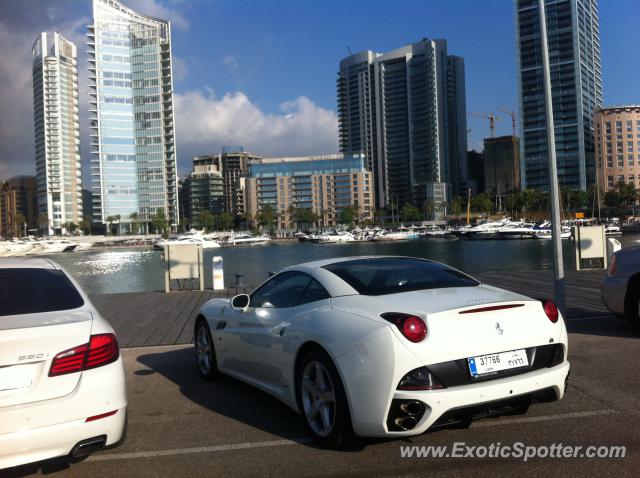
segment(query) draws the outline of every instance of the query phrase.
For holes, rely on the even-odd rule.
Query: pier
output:
[[[102,315],[115,328],[121,347],[133,347],[187,344],[192,342],[194,322],[200,308],[207,300],[216,297],[229,297],[245,291],[233,287],[220,291],[211,290],[174,292],[167,294],[160,291],[94,295],[90,297],[93,303]],[[571,319],[609,315],[600,298],[600,283],[607,271],[566,271],[566,298],[567,308],[566,319]],[[549,270],[533,270],[529,271],[502,271],[471,274],[484,283],[535,298],[553,298],[553,272]],[[246,291],[252,291],[253,287],[247,287]]]

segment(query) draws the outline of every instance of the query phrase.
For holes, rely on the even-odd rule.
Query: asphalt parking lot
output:
[[[192,346],[143,347],[123,350],[127,374],[129,405],[129,430],[126,442],[121,447],[96,454],[78,463],[54,460],[4,471],[7,476],[27,476],[35,474],[70,477],[101,476],[245,476],[380,475],[409,476],[422,474],[492,476],[518,474],[524,476],[550,474],[635,476],[640,465],[640,374],[636,371],[640,353],[640,331],[613,317],[569,319],[570,343],[569,358],[572,364],[571,384],[564,401],[532,406],[526,415],[478,420],[468,429],[441,430],[407,440],[367,440],[358,449],[337,452],[318,449],[306,438],[298,416],[275,399],[229,377],[213,384],[199,380],[193,361]],[[515,458],[402,458],[401,447],[412,444],[422,446],[463,444],[468,447],[487,447],[498,442],[503,446],[520,442],[527,446],[540,446],[557,444],[583,446],[626,446],[625,458],[533,458],[525,462]]]

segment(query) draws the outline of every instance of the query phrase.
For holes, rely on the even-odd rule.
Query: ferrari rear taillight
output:
[[[89,343],[81,345],[64,351],[56,355],[52,362],[49,373],[50,377],[73,373],[91,369],[109,364],[117,360],[119,356],[119,349],[115,334],[97,334],[91,336]]]
[[[554,302],[550,300],[544,300],[543,303],[543,308],[545,313],[548,318],[552,323],[557,323],[559,316],[559,312]]]
[[[381,317],[394,324],[398,328],[405,338],[415,343],[421,342],[427,336],[427,330],[425,322],[419,317],[401,313],[382,313]]]
[[[427,367],[421,367],[416,369],[415,369],[408,373],[402,378],[397,387],[398,390],[434,390],[446,388],[430,371]]]

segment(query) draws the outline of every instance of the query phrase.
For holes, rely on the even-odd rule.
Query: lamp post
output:
[[[545,0],[538,0],[540,23],[540,28],[543,72],[547,137],[549,172],[549,186],[551,213],[551,225],[554,256],[554,300],[561,313],[565,316],[565,289],[561,231],[561,219],[560,212],[555,143],[555,138],[552,95],[550,74],[545,7]]]

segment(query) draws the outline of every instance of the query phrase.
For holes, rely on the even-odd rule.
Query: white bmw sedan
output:
[[[554,302],[537,300],[483,284],[457,270],[437,262],[409,257],[357,257],[317,261],[287,268],[267,280],[250,295],[242,294],[230,299],[212,299],[203,306],[195,325],[195,347],[198,370],[203,377],[211,380],[223,372],[270,393],[301,414],[308,431],[320,445],[336,448],[354,435],[399,437],[420,434],[431,428],[468,423],[475,418],[510,413],[525,413],[531,402],[560,400],[564,395],[570,368],[567,358],[567,331]]]
[[[82,457],[101,448],[119,443],[124,438],[126,421],[125,375],[114,331],[90,303],[89,299],[69,275],[53,262],[43,259],[0,259],[0,469],[60,456]]]

